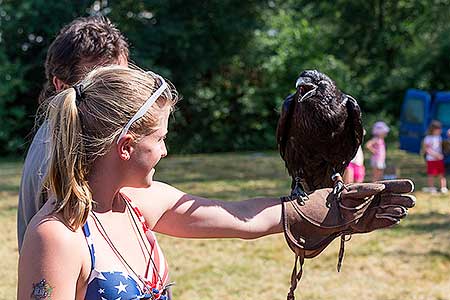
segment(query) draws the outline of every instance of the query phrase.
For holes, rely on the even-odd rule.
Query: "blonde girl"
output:
[[[155,299],[164,300],[170,297],[168,265],[152,231],[178,237],[201,238],[233,238],[252,239],[283,231],[280,198],[262,198],[228,202],[209,199],[185,193],[169,185],[152,180],[157,163],[167,155],[165,140],[169,115],[177,101],[177,92],[169,82],[157,74],[118,66],[98,68],[91,72],[81,82],[50,99],[46,116],[51,134],[50,163],[45,185],[49,192],[49,199],[31,221],[26,231],[19,261],[17,299],[22,300],[54,300]],[[398,223],[414,203],[410,196],[401,197],[387,190],[383,198],[383,204],[367,210],[360,220],[367,232]],[[328,189],[310,193],[310,202],[324,203],[332,190]]]

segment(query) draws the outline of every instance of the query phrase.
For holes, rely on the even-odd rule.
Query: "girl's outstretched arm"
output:
[[[239,201],[221,201],[187,194],[169,185],[155,181],[150,188],[137,190],[127,189],[122,191],[133,199],[142,212],[148,224],[154,231],[178,237],[195,238],[236,238],[251,239],[270,234],[282,232],[281,213],[281,200],[277,198],[257,198]]]

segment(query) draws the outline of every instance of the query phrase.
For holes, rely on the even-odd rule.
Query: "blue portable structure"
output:
[[[400,119],[400,129],[399,133],[400,143],[400,149],[415,153],[420,153],[423,139],[427,132],[428,127],[432,120],[439,120],[442,124],[442,135],[443,139],[447,138],[446,134],[448,129],[450,128],[450,92],[436,92],[430,93],[426,91],[414,89],[409,89],[406,93],[402,105]],[[450,163],[450,156],[447,156],[445,160],[447,164]]]

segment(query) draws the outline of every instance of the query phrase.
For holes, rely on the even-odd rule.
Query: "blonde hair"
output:
[[[48,173],[43,184],[56,199],[54,213],[61,213],[64,223],[74,230],[81,226],[85,223],[93,203],[91,191],[87,179],[91,167],[96,159],[106,154],[125,125],[161,84],[155,75],[138,69],[118,66],[100,67],[92,71],[77,85],[81,88],[81,97],[77,97],[75,88],[67,89],[49,100],[45,115],[50,127],[51,139],[50,161]],[[150,108],[144,116],[132,124],[129,131],[137,140],[156,131],[162,120],[173,108],[178,99],[178,95],[174,87],[169,82],[169,86]]]

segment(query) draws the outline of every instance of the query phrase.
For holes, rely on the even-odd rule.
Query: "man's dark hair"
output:
[[[86,73],[96,66],[118,63],[120,59],[128,59],[129,53],[128,44],[125,38],[122,34],[108,18],[103,16],[80,17],[73,21],[62,29],[50,46],[48,50],[45,65],[45,74],[47,80],[40,95],[39,103],[54,95],[56,91],[52,81],[54,76],[61,80],[68,85],[72,85],[79,81]]]

